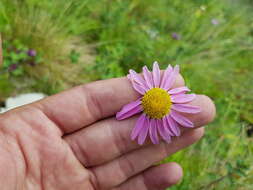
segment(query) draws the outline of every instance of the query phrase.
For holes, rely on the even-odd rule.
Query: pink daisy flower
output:
[[[173,68],[171,65],[162,73],[157,62],[154,62],[152,71],[151,73],[145,65],[143,68],[143,75],[139,75],[133,70],[129,71],[128,79],[131,81],[133,87],[141,96],[139,99],[124,106],[121,111],[116,114],[116,120],[123,120],[137,114],[141,113],[131,134],[131,139],[133,140],[138,139],[138,144],[142,145],[149,134],[151,140],[154,144],[158,144],[160,137],[170,144],[172,136],[180,136],[180,126],[189,128],[193,128],[194,124],[181,113],[187,113],[194,114],[200,112],[200,108],[198,107],[187,104],[196,98],[196,94],[185,94],[190,91],[186,86],[176,88],[172,88],[177,76],[179,75],[179,67],[178,65]]]

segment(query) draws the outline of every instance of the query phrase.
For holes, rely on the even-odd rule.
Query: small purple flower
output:
[[[30,66],[35,66],[37,64],[33,61],[32,61],[28,63]]]
[[[35,57],[37,53],[36,52],[35,50],[31,49],[27,51],[27,55],[33,57]]]
[[[16,64],[11,64],[8,69],[9,72],[11,72],[17,69],[18,67],[18,65]]]
[[[213,25],[218,25],[219,23],[220,22],[216,19],[212,19],[211,22]]]
[[[181,38],[182,37],[178,34],[174,32],[175,33],[172,33],[171,37],[176,40],[180,40]]]

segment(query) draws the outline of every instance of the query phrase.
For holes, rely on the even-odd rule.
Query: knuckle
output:
[[[124,177],[123,176],[124,180],[128,178],[132,175],[136,173],[136,170],[135,165],[132,161],[128,156],[124,156],[124,157],[121,158],[123,159],[119,159],[119,165]]]
[[[103,111],[101,101],[100,103],[99,98],[95,92],[94,94],[94,91],[92,87],[92,85],[88,84],[82,86],[84,93],[86,97],[86,101],[85,103],[87,107],[89,115],[95,119],[98,118],[100,118],[102,114],[103,116]]]

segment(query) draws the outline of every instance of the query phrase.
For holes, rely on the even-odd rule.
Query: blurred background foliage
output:
[[[42,0],[0,0],[0,32],[2,33],[4,62],[0,70],[0,100],[4,101],[6,97],[26,92],[42,92],[50,95],[79,84],[95,80],[121,76],[125,75],[130,68],[138,70],[144,65],[150,66],[154,60],[159,62],[162,68],[166,68],[167,64],[180,65],[187,84],[194,92],[208,95],[215,101],[217,108],[217,119],[206,128],[206,136],[197,144],[172,156],[164,161],[176,161],[183,165],[185,176],[181,183],[171,189],[176,190],[200,189],[221,190],[248,190],[253,189],[253,147],[252,143],[253,127],[253,13],[253,0],[190,0],[186,1],[174,0],[170,1],[164,0],[64,0],[57,1]]]

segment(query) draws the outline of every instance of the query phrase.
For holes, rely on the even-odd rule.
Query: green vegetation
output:
[[[183,181],[172,189],[186,190],[190,189],[197,190],[205,189],[209,190],[252,190],[253,170],[251,163],[253,159],[253,147],[250,133],[253,128],[253,73],[253,7],[248,0],[223,1],[215,0],[195,0],[185,1],[175,0],[171,1],[163,0],[116,0],[63,0],[59,1],[19,0],[1,0],[0,5],[0,28],[4,41],[4,52],[5,60],[0,72],[0,99],[22,92],[37,91],[52,94],[69,87],[92,80],[109,78],[125,75],[130,67],[139,71],[143,65],[150,65],[156,59],[164,69],[167,64],[179,64],[186,79],[187,84],[194,92],[208,95],[215,101],[217,108],[217,119],[206,128],[206,137],[195,145],[170,157],[165,161],[176,161],[183,165],[185,173]],[[28,49],[36,51],[36,56],[27,55]],[[17,68],[9,69],[12,64],[18,64]]]

